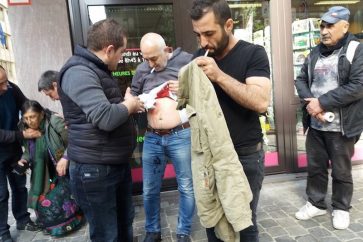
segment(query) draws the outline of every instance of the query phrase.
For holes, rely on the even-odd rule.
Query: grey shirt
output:
[[[90,71],[90,69],[84,66],[78,65],[70,68],[64,73],[62,85],[62,89],[67,96],[80,107],[87,117],[87,121],[102,130],[107,131],[111,131],[125,122],[129,116],[127,107],[122,104],[111,104],[106,97],[101,85],[100,80],[96,73]]]

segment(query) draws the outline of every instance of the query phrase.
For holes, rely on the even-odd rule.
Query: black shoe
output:
[[[161,233],[159,232],[147,232],[145,238],[144,237],[144,242],[160,242],[161,240]]]
[[[13,242],[12,238],[11,238],[10,234],[6,234],[2,236],[0,236],[0,242]]]
[[[16,227],[19,231],[20,230],[35,231],[39,231],[41,230],[40,226],[37,225],[37,224],[30,220],[30,221],[26,222],[28,223],[22,224],[17,224]]]
[[[177,234],[177,242],[191,242],[190,236],[189,235],[181,234]]]

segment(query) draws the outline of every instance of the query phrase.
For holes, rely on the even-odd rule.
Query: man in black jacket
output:
[[[351,171],[351,158],[354,153],[354,145],[363,130],[363,51],[363,47],[352,34],[348,33],[350,10],[340,6],[330,7],[328,12],[323,15],[320,27],[321,43],[313,49],[307,58],[295,83],[298,94],[303,104],[304,129],[308,129],[306,141],[306,149],[308,161],[308,172],[306,192],[309,200],[294,216],[300,220],[307,220],[317,216],[326,214],[327,206],[324,202],[328,186],[328,169],[330,160],[332,171],[332,186],[333,228],[338,229],[346,229],[350,224],[349,212],[353,191],[353,183]]]
[[[4,68],[0,65],[0,151],[0,234],[0,242],[10,242],[12,241],[9,230],[9,225],[7,224],[8,214],[8,204],[9,192],[7,187],[9,182],[12,193],[12,211],[17,223],[17,229],[22,230],[36,231],[38,228],[30,219],[30,215],[27,211],[27,201],[26,176],[20,176],[11,172],[12,168],[12,165],[16,164],[22,155],[21,142],[24,138],[35,138],[41,135],[39,131],[28,129],[22,132],[17,130],[17,124],[19,121],[19,111],[26,98],[19,88],[18,86],[8,81],[7,74]]]
[[[84,213],[89,224],[90,239],[95,242],[110,241],[116,241],[129,242],[133,240],[132,224],[134,216],[134,211],[132,203],[132,185],[131,170],[129,162],[136,143],[136,131],[130,114],[144,111],[143,104],[138,98],[131,95],[129,87],[123,97],[116,80],[112,76],[111,71],[115,71],[122,55],[125,50],[127,40],[123,29],[115,20],[107,19],[93,24],[88,31],[87,42],[87,47],[77,46],[73,55],[61,69],[58,87],[58,92],[62,105],[64,116],[68,126],[68,157],[71,162],[69,169],[72,191],[77,201]]]

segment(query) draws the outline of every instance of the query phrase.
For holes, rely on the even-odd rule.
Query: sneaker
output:
[[[295,213],[295,215],[296,219],[301,220],[308,220],[314,217],[326,214],[327,213],[326,210],[322,209],[320,209],[314,206],[309,202],[307,202],[299,211]]]
[[[30,220],[30,221],[26,222],[28,223],[22,224],[17,224],[16,227],[19,231],[20,230],[35,231],[39,231],[41,230],[40,226],[37,225],[37,224]]]
[[[0,237],[0,242],[13,242],[12,238],[11,238],[10,234],[6,234],[1,236]]]
[[[177,234],[177,242],[191,242],[190,236],[189,235],[181,234]]]
[[[342,210],[333,210],[332,217],[333,215],[333,227],[336,229],[340,230],[347,229],[350,223],[350,217],[349,212]]]
[[[144,242],[160,242],[161,240],[161,233],[159,232],[147,232],[145,238],[144,237]]]

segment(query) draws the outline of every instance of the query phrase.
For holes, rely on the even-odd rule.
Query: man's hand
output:
[[[28,162],[24,159],[22,159],[18,161],[18,165],[22,166],[26,165],[24,164]]]
[[[177,94],[179,89],[179,81],[177,80],[170,80],[168,81],[169,91],[170,91],[175,94]]]
[[[324,123],[326,122],[323,111],[322,113],[317,114],[315,117],[317,120],[323,123]]]
[[[64,158],[62,158],[57,162],[56,169],[56,170],[59,176],[63,176],[67,174],[66,173],[68,166],[68,160]]]
[[[224,72],[220,70],[220,69],[213,58],[209,57],[201,56],[199,58],[198,56],[195,60],[197,64],[203,71],[212,82],[218,82],[218,78],[222,77],[226,74]]]
[[[306,108],[308,112],[311,116],[316,117],[316,116],[324,111],[321,107],[320,104],[319,100],[316,98],[307,98],[303,99],[307,102],[308,102],[308,104]]]
[[[29,128],[23,131],[23,137],[26,139],[30,139],[37,138],[41,136],[41,132],[38,130],[36,130]]]
[[[131,114],[139,112],[143,112],[145,111],[144,104],[142,101],[140,101],[139,97],[135,96],[132,96],[131,91],[130,93],[130,88],[128,87],[125,93],[125,100],[121,103],[123,104],[127,107],[129,114]]]

